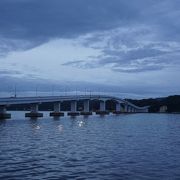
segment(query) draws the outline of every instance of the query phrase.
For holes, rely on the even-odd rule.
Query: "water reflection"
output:
[[[5,125],[7,120],[3,119],[0,119],[0,126],[4,126]]]
[[[64,129],[63,125],[58,125],[58,129],[61,133],[62,131],[63,133]]]
[[[41,128],[39,121],[37,118],[31,118],[28,120],[32,128],[32,129],[36,130],[40,130]]]
[[[37,117],[31,117],[26,119],[33,120],[35,120],[33,121],[40,119]]]
[[[149,179],[179,179],[180,175],[180,160],[179,156],[180,142],[180,120],[180,115],[176,116],[145,114],[135,114],[133,115],[107,116],[102,117],[98,116],[91,116],[87,118],[80,116],[75,118],[65,117],[57,121],[52,118],[46,117],[37,120],[31,119],[13,119],[5,121],[0,121],[0,179],[16,179],[20,180],[29,179],[136,179],[140,180]]]
[[[88,124],[88,120],[83,118],[84,117],[78,117],[80,118],[72,119],[71,117],[70,121],[71,119],[70,123],[71,121],[70,127],[77,127],[81,128],[87,125]]]
[[[85,119],[89,119],[90,115],[84,115],[83,118]]]
[[[78,118],[77,116],[70,116],[70,119],[74,120]]]
[[[78,126],[81,127],[85,126],[85,121],[80,120],[80,121],[77,122]]]
[[[59,118],[61,117],[55,116],[54,115],[53,120],[57,121],[61,119]]]
[[[37,130],[41,129],[41,127],[37,125],[34,125],[33,128]]]

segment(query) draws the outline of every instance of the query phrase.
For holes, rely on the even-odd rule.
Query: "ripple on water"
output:
[[[180,145],[180,115],[135,114],[133,115],[126,115],[101,117],[95,116],[87,118],[80,117],[73,119],[66,117],[55,120],[48,118],[44,118],[36,120],[20,119],[17,118],[0,122],[0,179],[65,179],[155,179],[178,179],[180,176],[180,157],[179,153]]]

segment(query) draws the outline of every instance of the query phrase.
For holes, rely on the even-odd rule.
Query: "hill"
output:
[[[180,112],[180,95],[176,95],[167,97],[159,98],[154,98],[138,100],[126,99],[129,101],[133,103],[138,106],[150,106],[149,111],[150,112],[159,112],[160,108],[160,107],[165,106],[167,106],[167,112],[169,113],[173,113]]]

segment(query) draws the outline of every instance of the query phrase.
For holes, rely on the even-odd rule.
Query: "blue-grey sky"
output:
[[[56,91],[62,91],[66,88],[72,91],[76,89],[79,91],[89,90],[99,92],[113,93],[119,96],[139,98],[164,96],[172,94],[180,94],[180,4],[179,0],[135,0],[131,1],[123,0],[0,0],[0,76],[1,86],[0,88],[1,96],[8,93],[11,94],[15,85],[23,91],[33,91],[37,85],[40,91],[50,91],[51,87],[55,87]]]

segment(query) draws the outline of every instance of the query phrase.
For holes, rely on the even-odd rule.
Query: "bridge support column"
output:
[[[26,117],[35,118],[39,117],[43,117],[43,113],[39,113],[38,110],[38,104],[31,104],[31,112],[30,113],[26,113],[25,116]]]
[[[128,106],[127,110],[128,108],[128,113],[129,113],[133,112],[131,110],[131,106]]]
[[[9,113],[7,113],[6,108],[6,106],[0,106],[0,119],[10,119],[11,118],[11,114]]]
[[[116,110],[112,113],[117,114],[121,114],[122,112],[122,107],[120,103],[116,103]]]
[[[81,111],[81,115],[86,115],[84,116],[92,115],[92,112],[90,112],[89,101],[90,100],[86,100],[82,103],[84,104],[84,109],[82,113]]]
[[[61,102],[57,102],[55,103],[54,104],[54,112],[52,112],[51,111],[50,116],[54,117],[57,117],[64,116],[64,114],[65,113],[61,112]]]
[[[131,107],[131,113],[134,113],[134,107]]]
[[[71,116],[79,116],[80,114],[81,113],[77,112],[77,101],[71,101],[71,112],[68,112],[68,115]]]
[[[96,112],[96,114],[103,115],[108,115],[109,113],[110,112],[106,111],[106,102],[101,100],[100,103],[100,110]]]
[[[126,104],[124,104],[124,112],[127,113],[128,113],[128,105]]]
[[[134,107],[131,107],[131,113],[134,113]]]
[[[134,113],[134,107],[131,107],[131,113]]]
[[[105,101],[101,101],[100,104],[100,111],[105,111],[106,109],[105,105]]]

